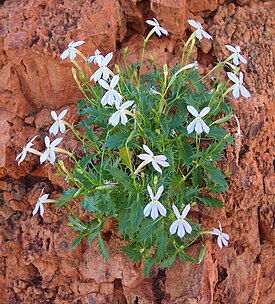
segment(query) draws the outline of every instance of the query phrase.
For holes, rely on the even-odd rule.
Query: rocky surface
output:
[[[122,304],[185,303],[249,303],[268,304],[275,303],[274,203],[275,199],[274,154],[274,96],[275,10],[273,0],[269,1],[179,0],[99,0],[64,0],[7,0],[0,3],[0,181],[0,303],[64,303],[85,304],[118,303]],[[80,48],[87,54],[92,54],[97,47],[105,53],[113,50],[119,63],[123,47],[129,46],[129,59],[134,61],[140,50],[141,35],[146,35],[148,29],[144,21],[155,16],[171,34],[165,39],[153,38],[148,48],[152,54],[157,54],[159,61],[172,63],[180,52],[179,41],[191,34],[186,21],[191,17],[201,21],[214,38],[213,42],[203,41],[197,44],[195,56],[201,66],[208,69],[218,60],[228,55],[225,44],[241,45],[244,56],[249,59],[248,65],[243,67],[246,85],[252,94],[252,99],[232,101],[241,125],[242,137],[236,140],[236,146],[228,148],[224,160],[224,170],[231,172],[230,189],[223,197],[227,207],[219,213],[202,209],[204,225],[211,229],[219,218],[231,238],[229,249],[220,251],[212,238],[206,239],[207,253],[203,263],[199,265],[178,263],[166,271],[153,269],[149,277],[143,277],[140,264],[132,264],[121,252],[111,230],[105,234],[111,254],[110,262],[105,263],[94,246],[89,246],[84,242],[74,250],[69,249],[74,232],[67,226],[65,210],[47,206],[45,218],[32,217],[31,212],[42,187],[53,197],[58,197],[63,181],[54,176],[53,168],[40,166],[36,156],[30,156],[19,168],[14,160],[26,142],[36,134],[40,135],[37,147],[42,147],[42,140],[51,123],[50,109],[61,110],[69,106],[69,121],[75,121],[75,104],[80,96],[70,72],[70,63],[60,61],[59,56],[69,42],[83,39],[87,43]],[[66,134],[66,144],[74,147],[74,142],[70,140],[70,134]],[[237,125],[233,120],[230,126],[232,133],[236,133]],[[190,250],[195,254],[198,248],[194,245]]]

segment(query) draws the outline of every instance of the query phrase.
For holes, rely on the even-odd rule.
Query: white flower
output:
[[[122,101],[122,97],[114,88],[117,84],[119,80],[119,75],[115,75],[112,79],[110,83],[110,85],[104,80],[100,79],[98,82],[103,88],[107,90],[107,91],[104,95],[101,101],[101,103],[104,107],[107,104],[111,105],[115,104],[117,108],[118,107]]]
[[[135,101],[128,101],[123,104],[117,107],[117,111],[111,115],[111,116],[109,119],[109,123],[115,126],[121,121],[121,124],[126,125],[128,119],[126,115],[127,114],[133,114],[127,110],[126,109],[131,106],[134,102]]]
[[[38,211],[39,208],[40,210],[40,214],[42,218],[43,216],[44,212],[44,208],[43,203],[45,203],[47,200],[49,196],[49,194],[45,194],[43,195],[44,188],[43,190],[42,188],[42,190],[39,197],[34,209],[32,213],[33,217]]]
[[[197,117],[188,125],[187,129],[188,133],[189,134],[195,130],[197,134],[201,134],[204,131],[208,134],[210,130],[208,126],[205,123],[202,118],[203,117],[210,111],[210,109],[209,107],[205,107],[199,114],[198,111],[192,106],[187,106],[188,111],[194,116]]]
[[[111,60],[113,56],[113,53],[111,52],[104,57],[102,55],[102,58],[100,57],[97,58],[99,69],[91,76],[90,81],[94,80],[95,82],[99,80],[101,77],[105,80],[107,80],[109,78],[110,72],[109,68],[107,66]]]
[[[146,218],[150,214],[153,220],[154,220],[158,217],[158,213],[159,213],[163,216],[166,216],[166,210],[164,206],[159,202],[159,199],[164,189],[164,186],[162,185],[158,188],[157,192],[158,193],[154,196],[151,188],[148,183],[147,188],[147,189],[151,199],[151,202],[147,204],[145,208],[144,209],[144,215]]]
[[[163,166],[164,167],[168,167],[169,165],[170,164],[166,161],[167,159],[167,157],[163,155],[159,155],[155,156],[152,151],[151,151],[147,145],[143,145],[143,149],[149,154],[141,154],[137,157],[145,161],[139,166],[135,172],[136,173],[144,166],[151,162],[155,170],[162,174],[162,171],[159,165]]]
[[[52,117],[55,121],[51,127],[50,126],[49,132],[50,134],[54,134],[56,136],[59,130],[60,130],[61,133],[65,133],[65,128],[64,121],[62,119],[66,114],[68,110],[69,109],[65,109],[57,116],[56,112],[55,111],[51,111],[51,115]]]
[[[160,37],[162,34],[167,35],[168,35],[167,29],[166,31],[164,28],[160,27],[159,23],[158,22],[154,17],[153,20],[147,20],[146,23],[154,27],[153,29],[156,34]]]
[[[45,144],[47,149],[46,150],[40,157],[40,161],[41,165],[49,156],[50,160],[50,163],[53,165],[55,161],[56,156],[55,155],[55,147],[61,142],[63,138],[59,138],[55,139],[51,144],[48,136],[46,136],[45,139]]]
[[[74,60],[76,56],[76,47],[77,47],[85,43],[84,41],[80,41],[74,42],[73,41],[68,44],[68,48],[62,53],[60,57],[61,57],[62,61],[63,60],[68,57],[70,57],[71,60]]]
[[[221,222],[220,224],[219,222],[219,229],[213,228],[214,233],[218,236],[217,240],[218,246],[219,246],[221,250],[223,246],[223,245],[227,247],[228,247],[228,242],[229,238],[230,238],[228,234],[222,232]]]
[[[26,158],[27,152],[30,152],[37,155],[41,155],[41,153],[37,151],[36,150],[31,148],[33,146],[33,142],[36,138],[37,136],[34,137],[27,143],[25,147],[24,146],[22,152],[18,154],[15,160],[17,161],[19,158],[18,165],[20,165],[22,161]]]
[[[93,56],[90,56],[88,59],[88,63],[94,62],[92,63],[97,64],[100,62],[100,61],[104,59],[104,57],[98,49],[96,49]]]
[[[200,40],[202,39],[202,35],[203,36],[208,39],[213,39],[211,35],[210,35],[205,31],[204,31],[202,26],[200,22],[197,22],[193,20],[188,20],[188,23],[192,26],[196,28],[195,34],[196,32],[196,37]]]
[[[251,95],[249,91],[242,85],[243,81],[243,74],[241,71],[239,75],[239,80],[238,78],[235,74],[231,72],[227,72],[228,77],[235,83],[232,87],[233,89],[233,94],[234,98],[238,98],[240,95],[240,91],[241,93],[241,95],[245,97],[245,98],[249,98]]]
[[[181,238],[183,238],[185,234],[185,231],[190,234],[192,232],[192,228],[189,223],[185,220],[184,219],[187,215],[190,210],[190,205],[188,204],[184,209],[181,216],[180,214],[177,207],[173,204],[172,208],[177,218],[177,220],[172,223],[169,230],[170,232],[170,234],[175,234],[177,231],[178,236]]]
[[[234,47],[230,45],[225,45],[225,46],[229,51],[233,52],[233,62],[236,66],[240,64],[239,63],[240,61],[244,63],[245,64],[247,64],[247,60],[241,55],[240,54],[241,51],[239,46]]]

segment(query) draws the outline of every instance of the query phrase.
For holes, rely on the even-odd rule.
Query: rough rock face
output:
[[[275,303],[274,203],[275,199],[274,154],[274,91],[275,11],[273,1],[264,1],[184,0],[75,0],[71,1],[51,0],[7,0],[0,3],[0,180],[0,303],[118,303],[122,304],[183,303],[249,303],[268,304]],[[140,264],[132,264],[120,251],[111,230],[105,232],[111,254],[110,261],[105,263],[94,246],[89,246],[84,242],[73,251],[69,249],[74,234],[67,225],[65,211],[48,206],[43,220],[38,217],[32,218],[31,212],[42,187],[53,197],[57,196],[63,181],[54,176],[53,168],[40,166],[36,157],[30,156],[19,168],[14,160],[21,148],[35,134],[40,134],[40,146],[50,124],[50,109],[61,110],[64,106],[69,107],[69,121],[75,121],[75,104],[80,96],[70,72],[70,63],[60,61],[59,56],[69,42],[83,39],[87,43],[80,48],[86,53],[92,53],[97,47],[105,53],[113,50],[120,63],[123,46],[129,46],[129,60],[135,60],[140,50],[141,35],[145,35],[148,30],[144,21],[155,16],[171,34],[165,40],[154,37],[148,48],[162,62],[173,62],[180,53],[178,41],[187,37],[187,19],[191,17],[204,23],[205,28],[215,37],[213,42],[204,41],[197,43],[196,58],[203,67],[209,69],[214,62],[228,54],[224,44],[240,45],[249,62],[243,69],[247,86],[252,94],[252,99],[232,101],[241,125],[242,137],[236,140],[236,146],[228,148],[225,154],[223,169],[232,173],[230,179],[230,190],[222,196],[227,205],[223,211],[210,211],[205,208],[200,210],[205,225],[211,229],[220,217],[225,231],[231,235],[230,248],[220,251],[212,239],[206,240],[207,254],[202,264],[198,265],[178,263],[166,271],[153,269],[149,278],[143,277]],[[67,145],[74,145],[70,140],[70,135],[66,135]],[[232,121],[230,127],[236,133],[236,123]],[[190,250],[195,254],[198,250],[195,244]]]

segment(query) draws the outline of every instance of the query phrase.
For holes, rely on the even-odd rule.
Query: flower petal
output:
[[[180,220],[180,216],[181,217],[178,209],[176,205],[175,206],[173,203],[172,208],[178,220],[179,218]]]
[[[111,52],[107,54],[104,58],[102,62],[102,66],[107,66],[108,64],[111,60],[113,56],[113,52]]]
[[[244,63],[245,64],[247,64],[247,60],[241,55],[239,53],[239,57],[240,61]]]
[[[100,85],[102,87],[107,90],[110,90],[111,88],[109,84],[104,80],[103,79],[99,79],[98,82]]]
[[[41,203],[37,202],[34,209],[32,213],[33,216],[36,215],[36,214],[38,211],[40,204]]]
[[[63,117],[64,119],[64,116],[67,114],[68,110],[69,109],[67,109],[63,110],[58,116],[58,118],[60,121]]]
[[[49,132],[49,133],[54,135],[55,137],[57,135],[58,131],[58,125],[56,122],[50,127]]]
[[[188,20],[188,23],[192,26],[196,28],[200,28],[199,24],[195,21],[193,20]]]
[[[201,112],[199,114],[200,117],[203,117],[209,113],[210,109],[210,107],[206,107],[204,108],[203,108]]]
[[[55,153],[52,149],[49,153],[50,158],[50,162],[53,166],[56,158],[56,157]]]
[[[59,126],[60,130],[61,133],[65,133],[66,130],[65,125],[63,122],[60,122]]]
[[[120,109],[124,110],[125,109],[126,109],[131,106],[134,102],[135,101],[130,100],[128,101],[127,101],[120,106]]]
[[[239,98],[240,93],[240,89],[238,85],[237,84],[234,88],[232,93],[233,93],[234,98],[237,98],[235,99]]]
[[[200,40],[202,39],[202,30],[200,29],[198,29],[194,32],[196,33],[196,37]]]
[[[154,26],[158,26],[157,25],[154,21],[150,20],[147,20],[146,23],[154,27]]]
[[[109,119],[109,124],[113,124],[111,125],[116,126],[119,122],[120,117],[120,113],[118,112],[114,112],[116,113],[113,113]]]
[[[58,119],[57,115],[55,111],[51,111],[51,115],[54,120],[57,121]]]
[[[69,56],[70,51],[71,50],[67,49],[61,54],[60,58],[63,60]]]
[[[210,130],[210,129],[203,120],[201,120],[201,124],[204,131],[208,134]]]
[[[56,139],[50,144],[51,148],[52,148],[58,145],[63,139],[64,138],[58,138]]]
[[[197,123],[196,119],[195,119],[187,126],[187,130],[188,134],[192,133],[194,130]]]
[[[148,203],[144,209],[144,216],[147,217],[151,212],[152,207],[152,203],[150,203],[152,202]]]
[[[152,201],[154,200],[154,196],[152,190],[152,189],[148,183],[147,188],[147,190],[149,194]]]
[[[164,190],[164,186],[162,185],[158,188],[157,193],[155,197],[155,201],[156,199],[158,201],[160,197]]]
[[[150,161],[151,163],[152,159],[152,156],[151,156],[147,154],[140,154],[139,156],[138,154],[138,158],[142,159],[140,160]]]
[[[199,116],[198,112],[194,107],[189,105],[188,107],[187,105],[187,110],[194,116],[197,118]]]
[[[152,204],[151,215],[152,219],[155,220],[158,216],[158,210],[157,206]]]
[[[112,89],[116,86],[119,81],[119,75],[115,75],[112,79],[110,85],[110,86]]]
[[[230,45],[225,45],[226,48],[230,51],[234,53],[238,51],[235,49],[236,48]]]
[[[199,135],[202,133],[203,129],[201,123],[202,122],[197,122],[195,128],[196,133]]]
[[[175,221],[171,224],[171,225],[169,229],[170,234],[175,234],[177,230],[178,226],[178,220],[177,220]]]
[[[121,124],[125,126],[128,120],[126,114],[123,112],[121,112],[121,117],[120,115],[121,120]]]
[[[183,238],[185,234],[185,231],[182,223],[179,223],[178,226],[178,232],[177,233],[180,238]]]
[[[159,27],[159,29],[164,35],[168,35],[168,31],[162,27]]]
[[[152,164],[155,170],[162,174],[162,170],[161,169],[157,163],[156,161],[152,161]]]
[[[201,30],[202,34],[206,39],[213,40],[213,38],[210,34],[203,30]]]
[[[145,151],[146,152],[151,156],[154,156],[153,152],[151,151],[147,145],[143,145],[143,148]]]
[[[223,237],[221,237],[222,242],[224,246],[228,247],[228,243],[226,239]]]
[[[188,204],[184,209],[181,216],[183,218],[185,218],[189,212],[191,207],[190,208],[190,204]]]
[[[156,204],[158,205],[156,205],[159,212],[162,216],[166,216],[166,211],[167,213],[165,206],[164,208],[163,204],[159,203]]]
[[[239,80],[235,74],[231,72],[227,72],[227,75],[231,81],[232,80],[234,83],[239,84],[240,83]]]
[[[243,86],[241,86],[240,89],[242,95],[246,98],[250,98],[251,96],[250,92]]]
[[[46,136],[44,140],[45,144],[45,145],[48,149],[50,145],[50,140],[48,136]]]
[[[220,248],[221,250],[223,246],[222,243],[221,236],[218,236],[217,241],[218,245]]]
[[[190,224],[185,220],[183,220],[183,225],[187,233],[190,233],[188,234],[192,233],[192,228]]]
[[[43,204],[40,204],[40,216],[43,217],[44,212],[44,208]]]
[[[40,164],[41,164],[47,159],[49,155],[49,151],[47,149],[40,157]]]

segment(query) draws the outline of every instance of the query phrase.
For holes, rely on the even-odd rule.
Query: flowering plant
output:
[[[143,260],[145,273],[149,272],[151,266],[156,265],[163,268],[171,266],[178,256],[181,260],[200,263],[205,253],[204,244],[197,258],[186,253],[186,249],[203,235],[216,235],[219,247],[228,245],[229,235],[222,232],[222,228],[204,232],[200,223],[195,220],[192,210],[196,205],[203,204],[209,207],[223,207],[223,203],[217,199],[218,194],[226,191],[228,187],[225,174],[218,168],[218,162],[227,144],[233,144],[233,137],[221,126],[232,117],[232,110],[226,99],[229,92],[233,91],[233,97],[239,97],[239,91],[247,99],[250,95],[243,85],[243,73],[236,77],[240,69],[230,63],[233,58],[234,64],[247,61],[239,54],[240,48],[228,47],[235,53],[219,63],[204,78],[198,74],[197,63],[189,63],[196,39],[212,39],[199,23],[189,19],[189,24],[197,29],[184,45],[181,62],[172,68],[165,64],[161,67],[153,63],[154,68],[145,75],[140,72],[143,65],[149,39],[155,32],[158,36],[169,34],[155,19],[146,22],[153,27],[144,40],[140,63],[130,66],[127,62],[128,48],[124,52],[124,68],[110,64],[114,53],[109,53],[105,56],[97,49],[93,56],[87,57],[76,48],[85,42],[71,42],[68,49],[61,54],[62,60],[68,57],[75,66],[72,70],[73,76],[79,88],[85,97],[78,105],[78,113],[82,118],[79,129],[66,122],[65,116],[68,111],[64,110],[58,115],[55,111],[51,112],[54,122],[49,131],[55,136],[66,131],[66,127],[74,133],[82,145],[81,156],[57,147],[62,141],[62,137],[54,139],[51,144],[49,136],[45,137],[46,151],[42,153],[32,148],[35,137],[25,146],[17,158],[21,164],[28,152],[40,156],[41,164],[47,160],[58,168],[59,173],[65,177],[68,187],[57,203],[58,207],[67,207],[69,212],[69,224],[78,234],[72,245],[74,247],[87,237],[89,244],[97,242],[102,255],[108,260],[108,254],[102,231],[106,222],[112,219],[116,225],[116,231],[123,244],[123,252],[134,261]],[[230,87],[226,84],[221,83],[218,76],[210,90],[206,78],[216,70],[220,76],[226,65],[234,69],[227,75],[235,84]],[[48,199],[49,195],[41,193],[33,214],[34,216],[40,207],[40,215],[43,216],[45,204],[57,201]],[[73,162],[73,168],[57,157],[56,153],[65,153]]]

